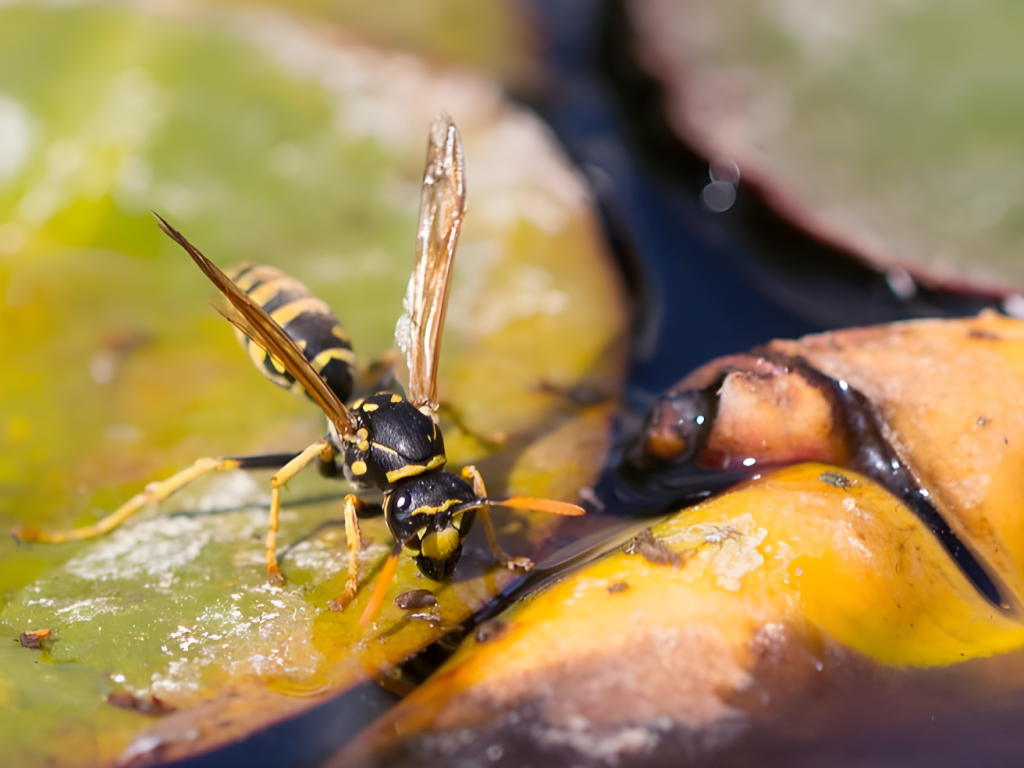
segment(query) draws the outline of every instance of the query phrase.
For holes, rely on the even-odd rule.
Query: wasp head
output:
[[[475,508],[480,502],[470,485],[456,475],[445,472],[433,472],[408,479],[386,495],[384,503],[385,518],[392,534],[410,551],[423,575],[438,582],[451,576],[461,556],[463,542],[471,527],[475,517]]]

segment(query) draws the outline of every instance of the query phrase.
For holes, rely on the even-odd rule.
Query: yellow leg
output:
[[[359,624],[364,627],[370,623],[380,610],[389,587],[394,578],[402,548],[401,543],[397,542],[381,570],[373,591],[365,609],[359,620]]]
[[[276,557],[276,539],[279,526],[280,498],[280,488],[290,480],[304,467],[319,456],[326,461],[332,461],[336,452],[327,440],[320,440],[307,448],[271,477],[271,502],[270,517],[265,545],[266,563],[268,578],[273,582],[280,583],[283,579]]]
[[[329,609],[336,611],[344,611],[352,601],[357,593],[359,576],[358,567],[358,556],[362,549],[362,542],[357,513],[365,505],[356,495],[348,494],[344,501],[346,536],[349,556],[348,571],[348,577],[345,588],[338,597],[328,602]]]
[[[95,537],[110,531],[148,504],[162,501],[197,478],[212,471],[221,471],[237,469],[243,463],[238,459],[203,458],[198,460],[190,467],[177,473],[166,480],[149,484],[143,492],[138,494],[112,513],[90,526],[64,531],[46,533],[30,528],[18,528],[13,531],[13,535],[20,540],[50,543],[58,543]]]
[[[509,556],[499,545],[490,517],[490,505],[483,505],[476,509],[483,525],[489,548],[495,558],[501,565],[510,569],[521,569],[527,571],[532,570],[533,562],[529,558]],[[462,477],[472,481],[474,493],[482,499],[487,497],[486,488],[481,475],[475,466],[469,465],[462,469]]]

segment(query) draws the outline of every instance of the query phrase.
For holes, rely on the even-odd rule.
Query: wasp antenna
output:
[[[585,514],[586,510],[575,504],[551,500],[517,496],[506,500],[485,500],[489,504],[512,508],[525,509],[565,516],[577,516]]]
[[[379,575],[370,599],[359,620],[359,624],[364,627],[370,623],[381,608],[388,588],[395,575],[402,546],[401,542],[396,542],[391,554],[385,563]]]

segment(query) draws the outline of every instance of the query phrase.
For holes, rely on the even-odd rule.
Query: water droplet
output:
[[[1013,294],[1004,299],[1002,306],[1004,313],[1010,316],[1018,318],[1024,318],[1024,296],[1017,294]]]
[[[898,266],[892,268],[886,272],[885,277],[887,284],[894,295],[902,301],[907,301],[913,298],[917,292],[917,285],[915,279],[903,268]]]
[[[702,189],[700,197],[701,202],[705,209],[713,213],[721,213],[727,211],[734,205],[737,196],[736,189],[731,183],[724,181],[713,181]]]
[[[740,180],[740,170],[735,162],[730,159],[725,158],[721,158],[712,161],[709,166],[709,176],[712,182],[725,182],[736,186]]]

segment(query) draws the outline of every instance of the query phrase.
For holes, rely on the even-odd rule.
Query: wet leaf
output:
[[[968,568],[967,557],[975,557],[1004,596],[995,600],[1019,600],[1022,593],[1019,499],[1015,471],[1022,461],[1018,401],[1024,394],[1024,324],[987,310],[975,318],[951,321],[918,321],[809,336],[796,341],[776,340],[747,355],[735,355],[713,361],[682,379],[655,407],[629,462],[673,474],[695,467],[752,474],[764,468],[809,458],[840,463],[868,474],[918,510]],[[682,416],[695,408],[708,417]],[[677,444],[699,446],[673,453]]]
[[[445,667],[380,721],[354,750],[340,756],[337,764],[447,764],[462,759],[481,759],[497,751],[511,761],[602,765],[613,759],[641,765],[654,754],[664,759],[697,732],[717,746],[728,746],[758,717],[775,717],[752,692],[784,700],[807,695],[815,675],[827,666],[832,676],[872,667],[866,659],[893,665],[940,665],[1024,646],[1024,631],[1018,621],[992,609],[912,512],[867,478],[844,471],[851,484],[846,490],[819,479],[829,466],[809,463],[777,472],[683,512],[653,528],[653,539],[677,556],[675,562],[650,556],[646,550],[620,551],[590,565],[502,615],[503,633],[469,640]]]
[[[49,530],[86,524],[201,456],[297,451],[319,437],[325,425],[315,407],[264,382],[238,347],[227,324],[210,309],[211,289],[186,256],[158,232],[148,210],[159,210],[222,267],[243,259],[277,265],[311,286],[342,318],[364,365],[389,349],[410,268],[427,126],[442,107],[455,116],[465,141],[470,209],[460,244],[441,366],[440,394],[469,433],[444,422],[450,463],[478,463],[495,496],[517,487],[568,500],[593,479],[606,446],[607,404],[597,413],[542,385],[598,382],[614,393],[621,376],[624,306],[614,272],[603,251],[585,190],[536,118],[506,102],[489,78],[383,52],[282,18],[231,13],[159,16],[106,6],[58,8],[10,6],[0,10],[0,91],[5,119],[23,139],[0,177],[0,350],[7,365],[0,387],[0,527],[28,524]],[[0,540],[1,647],[0,736],[7,757],[21,764],[89,765],[179,758],[240,737],[382,672],[453,627],[514,575],[495,568],[479,530],[471,536],[454,582],[441,585],[423,579],[404,558],[379,619],[365,632],[357,623],[367,589],[344,615],[325,609],[344,584],[343,484],[303,474],[285,490],[279,554],[287,583],[268,586],[262,556],[269,474],[256,472],[205,478],[102,539],[65,545],[22,545]],[[529,554],[551,524],[542,514],[495,512],[499,535],[514,554]],[[364,522],[363,582],[371,582],[391,543],[379,516]],[[399,594],[426,587],[439,604],[419,616],[393,604]],[[38,651],[20,646],[19,635],[42,627],[52,630]],[[538,479],[537,448],[553,435],[561,448],[541,454],[547,477]]]
[[[449,764],[463,760],[507,760],[512,764],[671,764],[685,754],[749,764],[767,749],[803,764],[811,719],[819,725],[817,760],[845,754],[850,719],[864,718],[864,739],[891,732],[903,749],[936,756],[939,764],[956,764],[948,749],[964,737],[973,749],[1008,750],[1006,725],[991,737],[923,727],[910,714],[937,710],[954,722],[1018,716],[1024,636],[1019,546],[1020,502],[1017,487],[1021,433],[1017,404],[1024,395],[1024,322],[990,313],[958,321],[920,321],[771,342],[750,354],[725,357],[700,368],[663,396],[628,457],[622,480],[634,484],[692,477],[699,481],[746,467],[747,478],[733,489],[684,510],[507,611],[466,642],[445,666],[339,757],[334,765]]]
[[[678,134],[709,159],[738,163],[743,178],[759,189],[777,210],[818,236],[856,252],[885,268],[898,263],[925,274],[930,283],[966,282],[1000,292],[1024,282],[1019,211],[1024,203],[1024,161],[1018,140],[1024,119],[1019,109],[1018,46],[1014,32],[1021,24],[1019,4],[998,0],[966,5],[955,2],[780,3],[749,0],[673,3],[659,0],[634,0],[627,5],[637,33],[635,52],[646,68],[666,86],[666,110]],[[898,272],[894,275],[897,292],[914,289]]]

